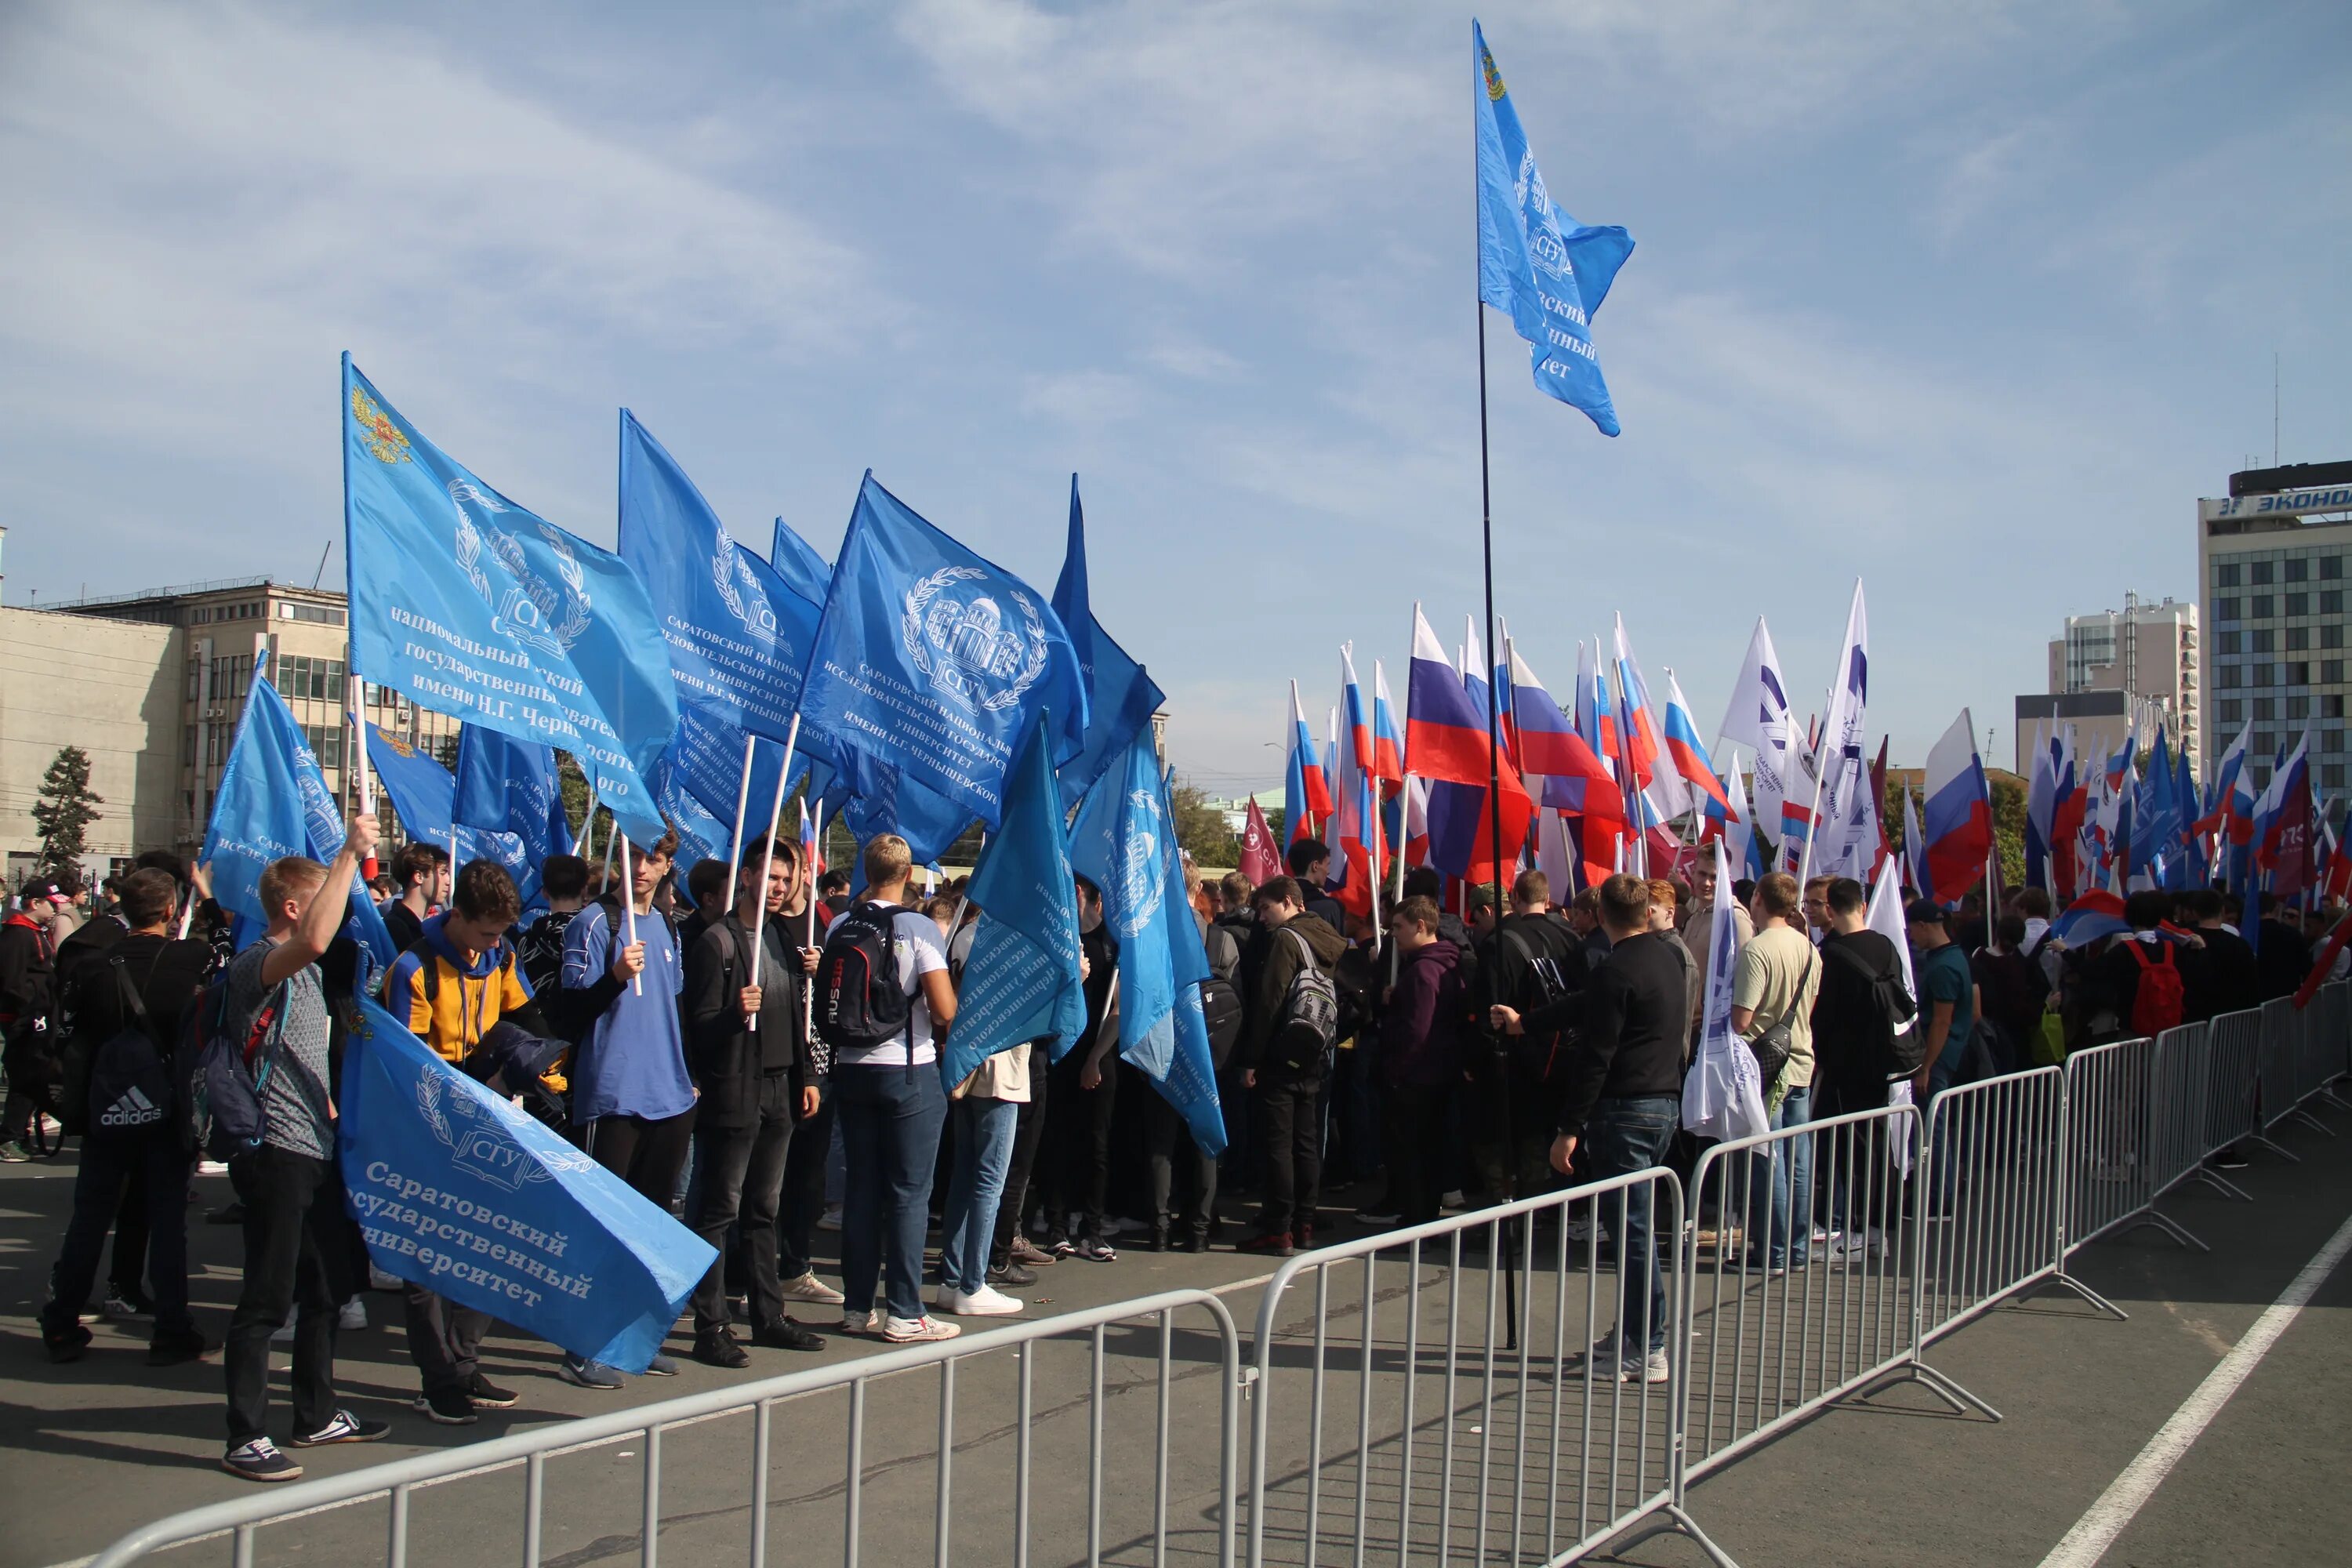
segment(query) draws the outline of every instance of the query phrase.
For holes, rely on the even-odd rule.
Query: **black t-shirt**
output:
[[[422,919],[410,910],[404,900],[396,900],[383,907],[382,916],[396,951],[404,952],[422,939]]]
[[[2183,971],[2185,1017],[2189,1021],[2204,1021],[2225,1014],[2258,1008],[2263,998],[2256,958],[2252,946],[2238,933],[2218,927],[2199,927],[2197,934],[2204,945],[2179,954]]]
[[[1821,943],[1822,963],[1812,1022],[1816,1083],[1845,1089],[1885,1087],[1870,1054],[1881,1030],[1877,996],[1878,977],[1901,974],[1901,959],[1890,939],[1868,928],[1851,933],[1829,933]]]
[[[168,1054],[177,1043],[187,1007],[194,1001],[212,963],[211,945],[194,939],[179,940],[151,934],[127,933],[73,966],[67,1000],[79,1036],[95,1043],[121,1031],[129,1010],[113,973],[113,962],[119,960],[147,1010],[152,1032],[160,1050]]]

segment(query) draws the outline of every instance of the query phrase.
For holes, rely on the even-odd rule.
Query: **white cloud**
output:
[[[1027,377],[1020,402],[1024,411],[1072,425],[1091,426],[1113,424],[1130,418],[1140,409],[1141,390],[1132,377],[1116,373],[1092,370]]]

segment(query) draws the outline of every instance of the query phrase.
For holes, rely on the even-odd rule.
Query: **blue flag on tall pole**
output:
[[[796,594],[821,610],[829,590],[833,568],[780,517],[774,520],[770,564],[780,578]]]
[[[428,441],[388,404],[344,354],[342,362],[345,497],[352,672],[434,709],[526,741],[562,746],[579,762],[595,795],[628,834],[652,840],[663,832],[648,778],[677,725],[677,700],[662,630],[642,583],[624,561],[518,507]]]
[[[345,838],[343,816],[291,713],[268,680],[257,672],[215,798],[200,860],[208,867],[214,899],[232,916],[238,947],[259,936],[270,919],[259,898],[258,878],[273,859],[298,855],[331,863]],[[374,968],[388,968],[399,953],[365,887],[354,874],[344,934],[358,942]]]
[[[1617,436],[1620,426],[1591,336],[1591,321],[1634,243],[1622,226],[1581,226],[1551,201],[1506,87],[1474,19],[1480,300],[1512,318],[1517,333],[1530,344],[1534,380],[1539,390],[1587,413],[1603,435]]]
[[[522,865],[515,879],[526,910],[541,902],[541,869],[548,857],[571,849],[571,828],[562,803],[560,770],[551,747],[519,741],[475,724],[463,728],[458,743],[452,815],[460,826],[512,837],[520,847]]]
[[[1174,980],[1164,861],[1175,855],[1173,824],[1164,807],[1157,761],[1148,735],[1133,742],[1087,795],[1071,834],[1071,863],[1101,890],[1105,923],[1118,944],[1119,1054],[1159,1080],[1172,1061]]]
[[[1172,1048],[1165,1072],[1155,1074],[1146,1068],[1160,1093],[1183,1119],[1200,1151],[1213,1158],[1223,1152],[1227,1140],[1216,1083],[1214,1056],[1202,1005],[1202,984],[1213,976],[1186,887],[1182,855],[1172,851],[1167,857],[1162,905],[1167,912],[1174,995],[1171,1010]],[[1161,778],[1162,809],[1169,806],[1168,780]],[[1167,820],[1173,826],[1173,810],[1167,810]]]
[[[853,751],[961,805],[992,828],[1001,817],[1003,781],[1016,742],[1033,715],[1042,710],[1053,715],[1052,754],[1058,764],[1080,749],[1089,719],[1083,677],[1067,633],[1049,605],[1025,583],[961,545],[893,497],[868,474],[865,479],[833,578],[801,699],[804,726],[824,736],[842,757]]]
[[[716,1255],[715,1249],[538,1120],[444,1061],[376,1004],[362,997],[341,1084],[337,1145],[348,1201],[376,1267],[586,1358],[633,1373],[643,1373]]]
[[[369,760],[390,798],[407,838],[438,845],[452,856],[452,871],[476,858],[488,858],[502,866],[521,889],[528,858],[521,840],[511,833],[461,827],[455,814],[456,783],[450,770],[402,738],[376,725],[368,748]],[[536,891],[536,868],[532,867],[534,888]]]
[[[958,1085],[989,1056],[1024,1042],[1051,1038],[1048,1058],[1058,1060],[1076,1043],[1085,1027],[1077,908],[1060,801],[1040,716],[1025,734],[1006,781],[1004,816],[972,873],[968,895],[982,911],[963,968],[954,1027],[950,1031],[940,1070],[945,1084]]]
[[[1083,518],[1076,475],[1072,475],[1066,560],[1051,603],[1070,637],[1087,682],[1091,716],[1080,751],[1058,770],[1065,806],[1075,807],[1165,700],[1144,669],[1105,631],[1091,611]]]

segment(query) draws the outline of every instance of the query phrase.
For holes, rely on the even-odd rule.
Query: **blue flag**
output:
[[[1104,921],[1118,945],[1119,1053],[1158,1081],[1165,1078],[1173,1058],[1174,1028],[1171,1017],[1175,991],[1171,916],[1189,916],[1189,904],[1167,908],[1168,861],[1177,857],[1173,824],[1166,805],[1152,741],[1148,734],[1136,738],[1089,793],[1071,833],[1071,864],[1102,892]]]
[[[968,894],[982,911],[961,979],[955,1024],[948,1037],[940,1072],[948,1086],[958,1085],[994,1052],[1050,1037],[1049,1058],[1057,1060],[1075,1044],[1086,1026],[1086,1008],[1079,972],[1080,949],[1076,902],[1058,792],[1039,722],[1031,725],[1006,781],[1005,816],[973,871]]]
[[[1634,243],[1622,227],[1581,226],[1551,202],[1502,79],[1474,20],[1475,109],[1478,201],[1480,300],[1512,318],[1517,333],[1530,343],[1535,384],[1541,391],[1585,412],[1603,434],[1614,437],[1620,427],[1591,336],[1590,324]]]
[[[623,561],[516,506],[425,438],[382,398],[345,355],[343,359],[344,468],[352,672],[401,692],[424,706],[527,741],[561,746],[578,761],[597,797],[631,834],[653,839],[663,831],[647,779],[677,724],[677,700],[661,628],[642,583]]]
[[[675,460],[625,408],[620,411],[619,552],[644,582],[661,625],[682,706],[690,706],[725,725],[782,741],[793,714],[820,606],[792,590],[768,563],[736,542]]]
[[[780,517],[774,520],[770,564],[777,574],[793,592],[821,610],[829,590],[833,568]]]
[[[895,769],[853,749],[843,754],[831,789],[835,798],[829,810],[849,828],[860,846],[880,834],[897,834],[908,841],[915,865],[935,862],[971,825],[974,815],[962,805],[910,781]]]
[[[518,741],[478,725],[467,725],[460,731],[452,816],[462,827],[512,838],[520,849],[521,868],[515,877],[526,911],[541,903],[541,868],[549,856],[571,851],[572,833],[562,802],[560,770],[551,747]]]
[[[514,835],[457,826],[455,816],[455,781],[449,770],[403,738],[376,726],[369,744],[369,763],[381,780],[408,839],[436,844],[452,854],[452,871],[477,858],[491,859],[505,868],[520,890],[526,868],[530,869],[536,891],[536,868],[528,866],[523,842]]]
[[[341,1082],[337,1142],[349,1205],[376,1267],[578,1354],[632,1373],[643,1372],[716,1256],[715,1249],[534,1118],[441,1059],[379,1005],[362,998]]]
[[[1169,912],[1169,933],[1175,993],[1172,1009],[1173,1046],[1166,1073],[1152,1076],[1158,1091],[1182,1118],[1201,1152],[1213,1158],[1223,1152],[1227,1141],[1216,1082],[1214,1056],[1202,1005],[1202,984],[1213,976],[1203,940],[1189,899],[1181,854],[1168,855],[1165,907]],[[1166,780],[1162,781],[1162,805],[1168,804]]]
[[[866,475],[833,577],[802,698],[804,725],[822,732],[843,762],[855,751],[994,826],[1001,816],[1003,782],[1015,742],[1041,709],[1054,716],[1053,755],[1057,764],[1078,751],[1089,719],[1083,678],[1067,634],[1048,604],[1023,581],[968,550],[891,496]]]
[[[270,921],[257,892],[260,874],[273,859],[299,855],[331,863],[345,839],[343,816],[296,721],[270,682],[257,672],[215,798],[201,859],[208,866],[214,899],[233,917],[236,942],[240,948],[261,934]],[[359,942],[365,956],[362,968],[387,968],[399,954],[367,889],[354,874],[343,934]]]
[[[1069,635],[1087,683],[1091,717],[1080,751],[1059,769],[1065,807],[1074,808],[1162,703],[1165,698],[1140,666],[1106,633],[1091,612],[1083,520],[1076,474],[1072,476],[1066,560],[1051,603]]]

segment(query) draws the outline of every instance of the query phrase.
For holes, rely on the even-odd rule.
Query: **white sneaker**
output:
[[[969,1293],[950,1292],[943,1303],[943,1310],[955,1316],[1011,1316],[1025,1310],[1025,1304],[1022,1300],[1010,1297],[984,1284],[980,1289]]]
[[[1580,1245],[1595,1241],[1603,1246],[1612,1239],[1604,1223],[1591,1219],[1572,1219],[1567,1223],[1565,1229],[1566,1237],[1570,1242]]]
[[[353,1331],[365,1330],[369,1324],[363,1299],[355,1296],[341,1305],[337,1324],[341,1331]]]
[[[816,1224],[820,1230],[837,1232],[843,1228],[843,1210],[841,1205],[827,1205]]]
[[[1637,1382],[1649,1384],[1664,1384],[1670,1381],[1671,1373],[1664,1350],[1650,1350],[1638,1360],[1628,1358],[1621,1359],[1618,1363],[1618,1376],[1621,1382]]]
[[[929,1316],[910,1320],[889,1315],[881,1336],[891,1343],[913,1343],[946,1341],[960,1336],[960,1326]]]
[[[1449,1212],[1459,1212],[1466,1209],[1468,1205],[1464,1193],[1459,1190],[1453,1190],[1443,1194],[1441,1200],[1441,1209]]]
[[[404,1289],[404,1281],[398,1277],[371,1265],[369,1289],[396,1293]]]
[[[198,1161],[195,1171],[198,1175],[213,1176],[227,1174],[228,1168],[226,1163],[206,1159]]]
[[[845,1300],[842,1293],[818,1280],[812,1271],[781,1282],[780,1289],[783,1299],[838,1306]]]

